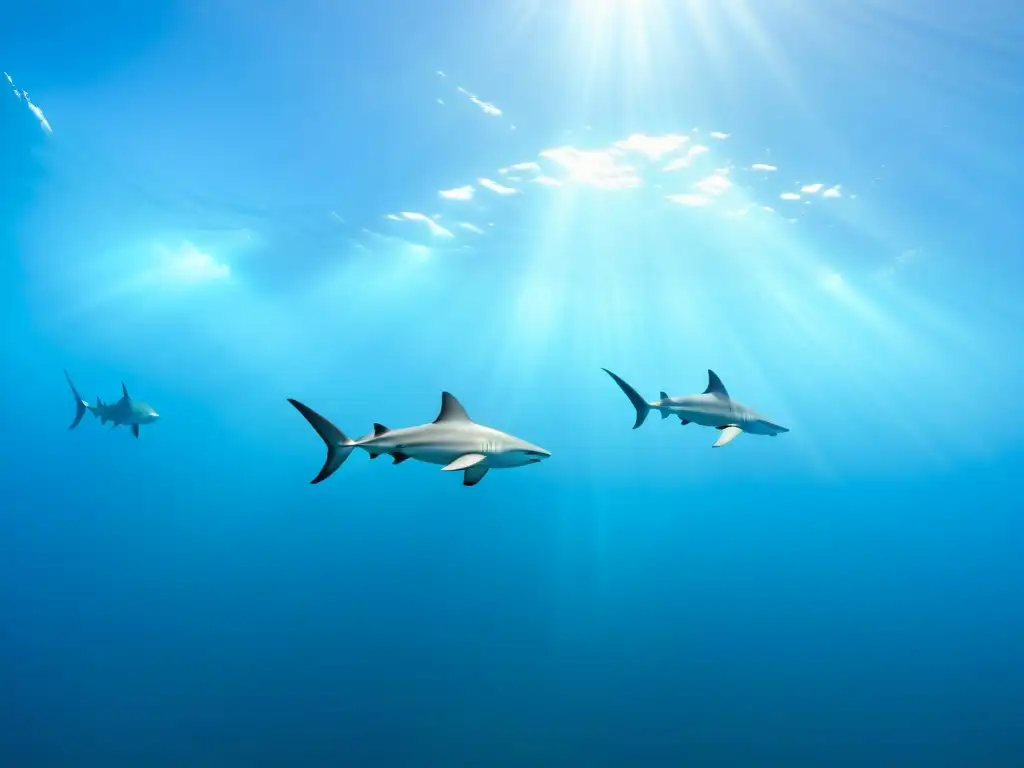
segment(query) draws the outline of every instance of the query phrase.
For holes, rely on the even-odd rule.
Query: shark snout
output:
[[[525,454],[528,459],[528,463],[537,463],[552,456],[550,452],[537,446],[536,448],[524,451]]]

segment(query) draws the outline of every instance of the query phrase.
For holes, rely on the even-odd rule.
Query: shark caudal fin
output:
[[[357,444],[351,440],[339,429],[329,421],[299,401],[289,398],[288,402],[294,406],[312,426],[324,442],[327,448],[327,455],[325,463],[319,473],[310,483],[314,484],[319,483],[331,476],[346,460]]]
[[[641,397],[637,391],[621,378],[607,369],[602,368],[617,384],[630,400],[636,410],[636,420],[633,429],[637,429],[643,424],[652,407]]]
[[[68,428],[70,430],[78,426],[86,412],[88,405],[81,397],[73,383],[68,372],[64,370],[67,381],[75,399],[76,409],[76,413],[73,421]]]

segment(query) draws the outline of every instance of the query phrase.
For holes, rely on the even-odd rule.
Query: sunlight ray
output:
[[[847,385],[856,384],[863,397],[870,397],[878,388],[880,371],[873,361],[880,348],[891,350],[903,360],[915,360],[919,369],[938,358],[933,348],[928,355],[921,350],[926,339],[910,332],[860,294],[844,283],[840,287],[841,306],[849,310],[858,330],[872,330],[874,347],[856,340],[822,313],[794,300],[795,292],[809,294],[815,289],[822,266],[805,248],[793,240],[790,231],[784,235],[776,222],[767,222],[756,230],[761,253],[786,258],[769,269],[763,261],[743,263],[739,255],[733,257],[734,269],[747,273],[754,283],[771,287],[768,305],[781,310],[798,323],[806,340],[816,340],[813,357],[828,356],[834,368],[842,371]],[[935,458],[942,457],[937,448],[937,439],[902,415],[902,409],[890,407],[888,399],[879,406],[887,410],[886,421],[890,424],[900,424],[903,435],[914,436],[920,447]],[[885,382],[886,392],[902,392],[904,404],[909,403],[910,393],[899,381],[891,380]],[[794,282],[789,288],[779,267],[786,265]],[[835,292],[819,290],[818,306]],[[752,247],[735,247],[734,254],[749,253]],[[861,352],[860,361],[856,358],[858,348]],[[808,355],[800,354],[798,359],[806,359]],[[833,350],[844,350],[839,355]]]
[[[759,55],[758,60],[760,65],[765,66],[774,73],[776,81],[786,92],[795,107],[799,110],[801,119],[817,119],[817,112],[806,99],[801,90],[798,72],[791,66],[788,55],[772,42],[763,29],[760,21],[747,0],[732,0],[732,2],[723,3],[720,7],[733,27],[739,30],[740,36],[753,46]],[[808,30],[807,34],[814,34],[813,30]]]

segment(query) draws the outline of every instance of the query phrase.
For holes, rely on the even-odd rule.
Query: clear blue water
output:
[[[1024,763],[1022,504],[1020,165],[1024,21],[1008,1],[937,8],[920,0],[819,3],[597,2],[290,4],[96,4],[88,15],[64,0],[4,8],[0,53],[11,87],[1,82],[0,378],[8,405],[0,411],[0,766],[1018,766]],[[353,456],[328,482],[311,487],[324,447],[285,398],[300,398],[351,434],[433,420],[444,389],[456,394],[473,417],[551,450],[544,464],[491,473],[473,489],[434,466]],[[711,451],[717,432],[654,417],[634,432],[632,408],[600,368],[613,369],[647,396],[701,392],[713,367],[734,395],[792,430],[774,439],[747,435]],[[122,381],[163,415],[137,439],[88,419],[74,432],[65,367],[87,398],[115,399]]]

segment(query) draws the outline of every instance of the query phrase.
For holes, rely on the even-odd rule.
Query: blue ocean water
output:
[[[7,225],[0,229],[0,511],[0,766],[1024,766],[1024,533],[1019,213],[1024,20],[1008,1],[937,7],[922,0],[776,3],[627,0],[338,4],[138,3],[46,0],[3,8],[0,200]],[[446,389],[477,419],[552,452],[541,465],[491,472],[472,489],[435,466],[354,455],[331,479],[313,486],[325,448],[286,398],[304,401],[352,435],[432,421]],[[635,431],[631,405],[600,368],[613,369],[647,397],[702,392],[713,368],[734,396],[792,430],[775,438],[747,435],[712,451],[718,432],[653,415]],[[88,417],[75,431],[66,368],[86,399],[116,400],[122,384],[162,414],[138,439]]]

